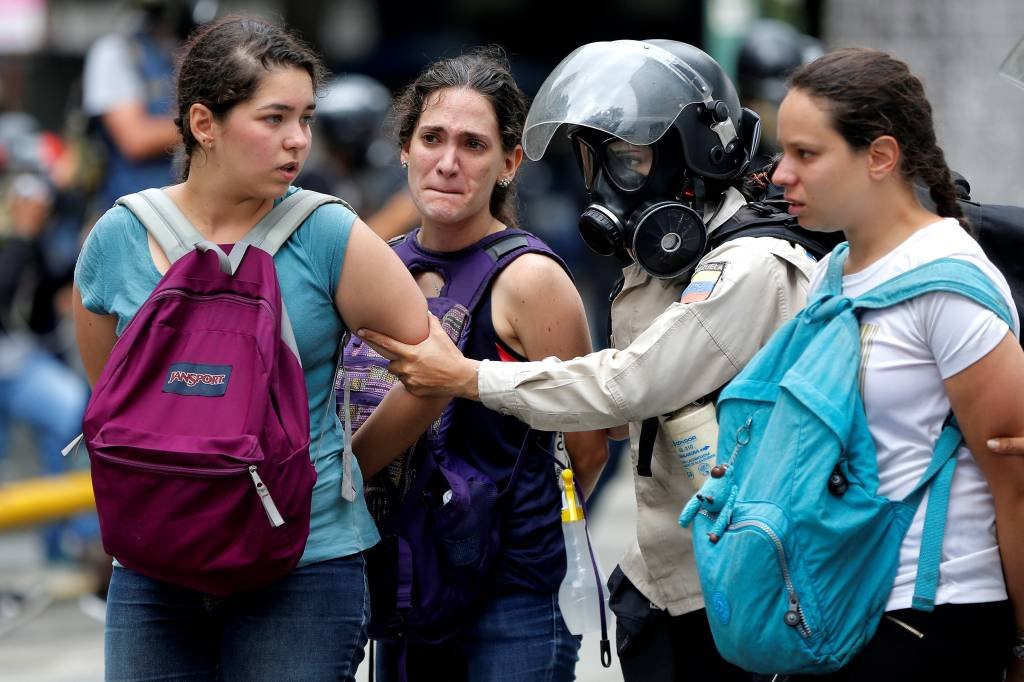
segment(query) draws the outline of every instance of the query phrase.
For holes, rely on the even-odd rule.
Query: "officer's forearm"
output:
[[[737,369],[695,314],[685,306],[676,305],[660,317],[628,347],[622,350],[608,349],[566,361],[549,358],[537,362],[515,363],[483,363],[480,368],[478,385],[481,401],[491,409],[515,416],[534,427],[547,430],[576,431],[609,428],[670,412],[712,392],[734,376]]]

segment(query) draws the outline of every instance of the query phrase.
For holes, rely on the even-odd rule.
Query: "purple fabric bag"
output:
[[[311,495],[317,472],[310,460],[310,422],[304,376],[285,311],[272,254],[317,206],[337,199],[301,191],[288,197],[230,250],[230,255],[202,238],[159,189],[119,199],[139,217],[173,263],[114,346],[84,415],[83,431],[89,454],[104,549],[123,565],[151,577],[221,597],[269,584],[288,574],[301,558],[309,531]]]
[[[370,636],[377,640],[437,643],[454,636],[473,615],[501,549],[500,526],[500,490],[490,477],[445,449],[446,438],[453,421],[454,406],[450,404],[411,449],[365,483],[365,497],[383,539],[365,554],[371,605]],[[458,347],[463,348],[471,328],[472,316],[483,296],[489,294],[492,281],[508,264],[525,253],[542,253],[565,265],[539,238],[521,230],[508,229],[489,236],[459,252],[436,255],[417,245],[417,230],[391,244],[410,272],[437,271],[446,282],[439,296],[428,299],[428,306]],[[339,415],[349,417],[355,429],[362,425],[397,380],[387,369],[387,361],[356,337],[351,338],[344,351],[345,372],[339,373],[336,390],[348,387],[348,407],[339,395]],[[532,429],[527,435],[508,484],[514,482],[523,453],[532,438],[542,437]],[[473,428],[463,423],[458,428]]]

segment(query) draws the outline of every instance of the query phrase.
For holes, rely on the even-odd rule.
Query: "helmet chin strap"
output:
[[[698,176],[694,176],[692,180],[694,194],[693,201],[693,209],[699,214],[703,216],[706,198],[706,188],[703,179]]]
[[[706,226],[712,224],[724,206],[726,201],[726,193],[722,192],[719,196],[719,198],[713,212],[709,215],[706,211],[704,214],[704,222]]]
[[[720,193],[713,209],[708,204],[708,194],[705,182],[698,176],[693,176],[684,187],[683,191],[678,195],[677,200],[684,202],[689,202],[694,210],[703,217],[703,221],[706,226],[715,220],[725,203],[725,192]]]

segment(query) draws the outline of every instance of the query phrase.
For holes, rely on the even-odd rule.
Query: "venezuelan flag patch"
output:
[[[699,265],[689,283],[682,293],[680,303],[694,303],[703,301],[709,298],[722,275],[725,266],[725,262],[712,262]]]

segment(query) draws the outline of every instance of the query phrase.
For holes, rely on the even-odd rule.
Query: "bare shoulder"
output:
[[[492,319],[496,333],[510,346],[530,360],[554,355],[560,357],[572,357],[590,352],[589,332],[581,298],[570,277],[554,259],[541,254],[531,253],[519,257],[504,270],[495,283],[492,293]]]
[[[578,298],[578,294],[571,278],[557,261],[547,255],[536,253],[527,253],[517,258],[501,272],[494,284],[494,294],[512,299],[528,299],[522,302],[535,302],[549,299],[554,295],[564,295],[571,292],[572,296]]]

